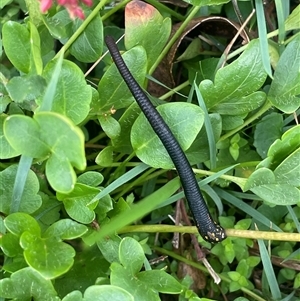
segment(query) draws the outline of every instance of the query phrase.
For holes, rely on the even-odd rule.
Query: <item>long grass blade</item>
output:
[[[10,214],[14,213],[19,211],[20,204],[27,178],[29,170],[31,166],[33,159],[34,158],[22,155],[19,162],[16,176],[13,189],[12,198],[10,209]]]

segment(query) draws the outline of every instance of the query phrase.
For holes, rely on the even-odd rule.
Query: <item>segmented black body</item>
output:
[[[112,37],[107,36],[105,40],[110,53],[120,73],[127,85],[153,129],[162,142],[172,160],[181,180],[182,185],[189,207],[191,211],[200,235],[207,241],[213,243],[219,242],[226,238],[225,230],[213,220],[209,212],[206,204],[201,193],[193,171],[184,153],[175,137],[163,119],[159,114],[142,89],[133,77],[120,54],[116,44]]]

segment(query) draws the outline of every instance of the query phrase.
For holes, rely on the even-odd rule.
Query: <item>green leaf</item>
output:
[[[6,138],[14,149],[23,154],[29,156],[27,157],[40,158],[44,157],[49,153],[49,148],[44,141],[40,140],[40,128],[38,123],[33,119],[27,116],[17,115],[13,115],[6,118],[4,125],[4,134]],[[36,146],[33,149],[32,145]]]
[[[166,273],[165,271],[161,270],[151,270],[149,271],[144,271],[139,273],[136,277],[150,287],[161,293],[172,294],[180,294],[183,290],[183,288],[181,284],[172,276]]]
[[[7,159],[15,157],[21,154],[19,152],[12,148],[12,147],[9,143],[4,134],[4,123],[7,116],[3,115],[0,115],[0,146],[1,144],[0,151],[0,159]]]
[[[103,26],[100,15],[97,14],[88,24],[86,28],[72,44],[70,48],[70,52],[75,58],[81,62],[89,63],[94,62],[101,56],[103,48]],[[84,20],[77,18],[74,21],[72,29],[74,33],[82,24]],[[87,9],[85,12],[86,16],[88,15]]]
[[[20,270],[12,274],[10,278],[7,278],[0,280],[0,285],[1,289],[0,293],[0,297],[5,298],[16,300],[30,300],[34,297],[34,300],[43,301],[59,301],[60,299],[57,294],[50,280],[46,280],[39,272],[29,267]]]
[[[141,269],[143,265],[145,258],[144,252],[142,246],[134,239],[130,237],[125,237],[121,242],[119,248],[119,258],[120,262],[132,275],[136,275]]]
[[[288,17],[285,22],[285,30],[287,31],[295,29],[299,29],[300,27],[300,5],[298,5],[291,13]]]
[[[97,202],[94,203],[88,206],[88,205],[94,197],[96,197],[99,192],[98,188],[88,186],[80,183],[76,183],[74,189],[70,193],[66,194],[61,193],[57,193],[57,199],[64,202],[65,209],[70,217],[81,223],[87,224],[92,222],[95,218],[94,210],[97,205]]]
[[[61,240],[71,240],[80,237],[89,230],[88,229],[87,227],[69,219],[61,219],[55,223],[50,226],[46,231],[43,236],[49,238],[54,237]]]
[[[204,120],[204,115],[202,109],[195,105],[187,103],[169,103],[157,107],[158,111],[168,125],[180,144],[183,150],[187,150],[195,139],[203,124]],[[132,127],[131,138],[132,145],[139,159],[145,163],[153,167],[168,169],[173,167],[173,163],[170,158],[169,155],[158,137],[155,133],[144,115],[140,115]]]
[[[46,85],[45,79],[40,76],[36,75],[26,75],[21,77],[16,76],[11,79],[6,86],[7,91],[9,94],[12,100],[18,103],[22,103],[24,101],[32,101],[31,107],[27,106],[34,112],[36,106],[35,99],[41,95],[45,91]]]
[[[92,171],[88,171],[78,176],[77,181],[77,183],[79,183],[94,187],[98,186],[99,185],[103,182],[104,178],[102,174],[98,172]]]
[[[113,162],[113,147],[111,146],[107,146],[99,153],[95,159],[95,163],[100,166],[105,167],[110,167]]]
[[[133,301],[136,299],[130,293],[123,289],[119,287],[111,285],[93,285],[95,286],[91,286],[85,291],[84,296],[84,300],[82,301],[106,301],[110,300],[117,301]]]
[[[135,102],[129,106],[118,121],[121,127],[121,131],[119,135],[116,137],[112,139],[112,144],[115,150],[120,152],[122,153],[129,154],[133,151],[132,146],[130,140],[131,129],[134,122],[139,115],[140,115],[141,111],[137,103]]]
[[[276,183],[288,184],[296,187],[300,186],[300,148],[299,148],[291,154],[274,170],[274,174],[276,178]]]
[[[84,120],[88,114],[90,109],[90,104],[92,97],[92,91],[89,85],[87,85],[85,80],[84,75],[79,67],[71,61],[64,60],[60,71],[56,88],[54,96],[54,99],[51,110],[66,116],[72,120],[76,124],[78,124]],[[44,70],[43,75],[47,82],[50,82],[55,71],[56,64],[56,60],[51,60],[47,65]],[[39,105],[41,105],[41,98],[37,100]]]
[[[171,18],[164,18],[154,6],[140,1],[134,1],[127,4],[125,10],[125,42],[126,49],[130,49],[137,45],[142,46],[146,50],[148,61],[148,70],[150,69],[160,54],[169,38],[171,31]],[[153,37],[157,37],[154,40]]]
[[[270,147],[267,156],[268,157],[257,166],[259,167],[266,167],[275,170],[276,167],[292,153],[300,147],[300,142],[299,138],[300,132],[300,125],[298,125],[293,127],[287,131],[282,135],[281,139],[277,139]]]
[[[23,250],[21,248],[19,244],[19,238],[11,233],[7,233],[1,237],[1,241],[0,242],[1,248],[4,254],[9,257],[15,257],[19,255],[23,254]]]
[[[121,129],[121,127],[118,121],[110,115],[104,116],[100,115],[98,118],[100,124],[103,130],[109,138],[113,139],[120,135]]]
[[[262,158],[266,158],[269,148],[275,140],[281,137],[283,128],[283,119],[282,114],[276,113],[274,112],[263,117],[260,122],[256,125],[254,136],[254,142],[253,144],[256,148],[258,153]]]
[[[79,291],[72,291],[72,292],[67,294],[62,300],[63,301],[83,301],[82,293]]]
[[[73,189],[76,180],[76,176],[72,166],[80,170],[84,169],[86,165],[84,150],[84,137],[82,131],[78,128],[67,118],[56,113],[50,112],[38,112],[31,118],[26,116],[14,115],[7,118],[4,124],[4,133],[6,138],[15,150],[29,157],[38,158],[42,158],[51,155],[46,164],[46,176],[51,186],[58,192],[67,193]],[[53,131],[53,125],[55,125],[55,131]],[[36,146],[33,149],[32,145]]]
[[[31,53],[30,34],[25,26],[13,21],[8,21],[4,23],[2,30],[3,40],[3,46],[6,54],[9,59],[14,66],[19,70],[25,73],[28,73],[30,69],[30,59]]]
[[[248,113],[256,109],[262,105],[266,97],[264,92],[256,92],[263,84],[267,76],[262,64],[259,44],[258,40],[253,40],[248,45],[245,51],[239,58],[229,65],[219,70],[216,74],[214,82],[207,80],[202,81],[199,88],[207,106],[208,110],[227,115],[238,115]]]
[[[41,238],[35,235],[28,232],[24,232],[21,237],[20,242],[21,246],[24,250],[24,256],[28,265],[35,269],[47,279],[52,279],[57,277],[65,273],[70,269],[73,264],[73,258],[76,254],[74,249],[69,245],[65,243],[57,241],[57,237],[45,238]]]
[[[299,69],[300,61],[300,51],[299,46],[300,40],[300,36],[299,36],[290,42],[281,56],[277,65],[274,75],[274,79],[272,82],[268,95],[268,97],[274,106],[286,113],[291,113],[295,111],[299,107],[300,97],[299,99],[300,91],[300,67]]]
[[[300,193],[299,189],[293,186],[287,184],[277,183],[274,173],[270,170],[266,168],[260,168],[250,175],[246,183],[244,189],[245,191],[250,189],[253,192],[267,202],[274,205],[280,205],[284,206],[289,205],[293,205],[299,202]]]
[[[36,234],[38,237],[41,233],[41,230],[37,222],[34,218],[29,215],[25,213],[17,212],[19,213],[15,213],[11,214],[5,218],[4,223],[8,231],[9,231],[13,234],[19,237],[21,236],[23,232],[27,231],[31,233]]]
[[[29,171],[21,198],[19,207],[19,211],[26,213],[32,213],[38,209],[41,206],[42,202],[40,195],[38,195],[39,189],[39,182],[37,177],[33,171],[29,169]],[[16,165],[11,165],[1,172],[0,173],[0,197],[1,201],[0,206],[0,211],[5,214],[9,214],[10,212],[11,205],[15,200],[12,198],[14,186],[14,182],[16,177],[18,166]]]
[[[111,280],[111,284],[122,288],[130,293],[134,296],[135,300],[144,301],[160,301],[158,293],[153,290],[146,284],[140,281],[135,277],[133,277],[132,273],[119,264],[120,263],[113,262],[110,267],[111,271],[110,280]]]
[[[132,103],[134,99],[121,76],[114,63],[113,65],[110,66],[101,79],[98,86],[99,100],[94,109],[98,114],[110,112],[111,109],[117,110],[121,108],[125,108]],[[143,85],[146,73],[147,59],[145,50],[140,46],[131,49],[122,56],[125,62],[133,76],[140,85]]]
[[[119,262],[119,247],[121,242],[121,238],[117,235],[110,235],[101,240],[97,241],[97,245],[101,252],[103,256],[107,261],[111,263],[114,262]]]

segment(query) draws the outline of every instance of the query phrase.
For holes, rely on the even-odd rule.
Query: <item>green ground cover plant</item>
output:
[[[143,1],[63,1],[56,3],[33,0],[1,0],[0,74],[0,235],[1,257],[0,300],[33,301],[95,301],[120,300],[124,301],[205,300],[300,300],[300,245],[300,127],[298,123],[300,86],[300,1],[197,0],[160,2],[155,0]],[[225,228],[228,238],[214,246],[204,241],[193,226],[176,171],[165,149],[143,115],[108,54],[104,39],[107,34],[119,40],[118,46],[127,65],[137,81],[146,91],[184,150],[193,168],[212,215]]]

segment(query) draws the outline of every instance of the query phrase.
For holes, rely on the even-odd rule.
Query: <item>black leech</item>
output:
[[[200,190],[194,174],[190,165],[182,149],[168,126],[159,114],[142,89],[133,77],[120,54],[116,44],[112,37],[106,36],[105,41],[110,53],[120,73],[127,85],[153,129],[162,142],[172,160],[181,180],[182,185],[189,207],[191,211],[200,235],[207,241],[213,243],[220,242],[226,238],[225,230],[212,219]]]

